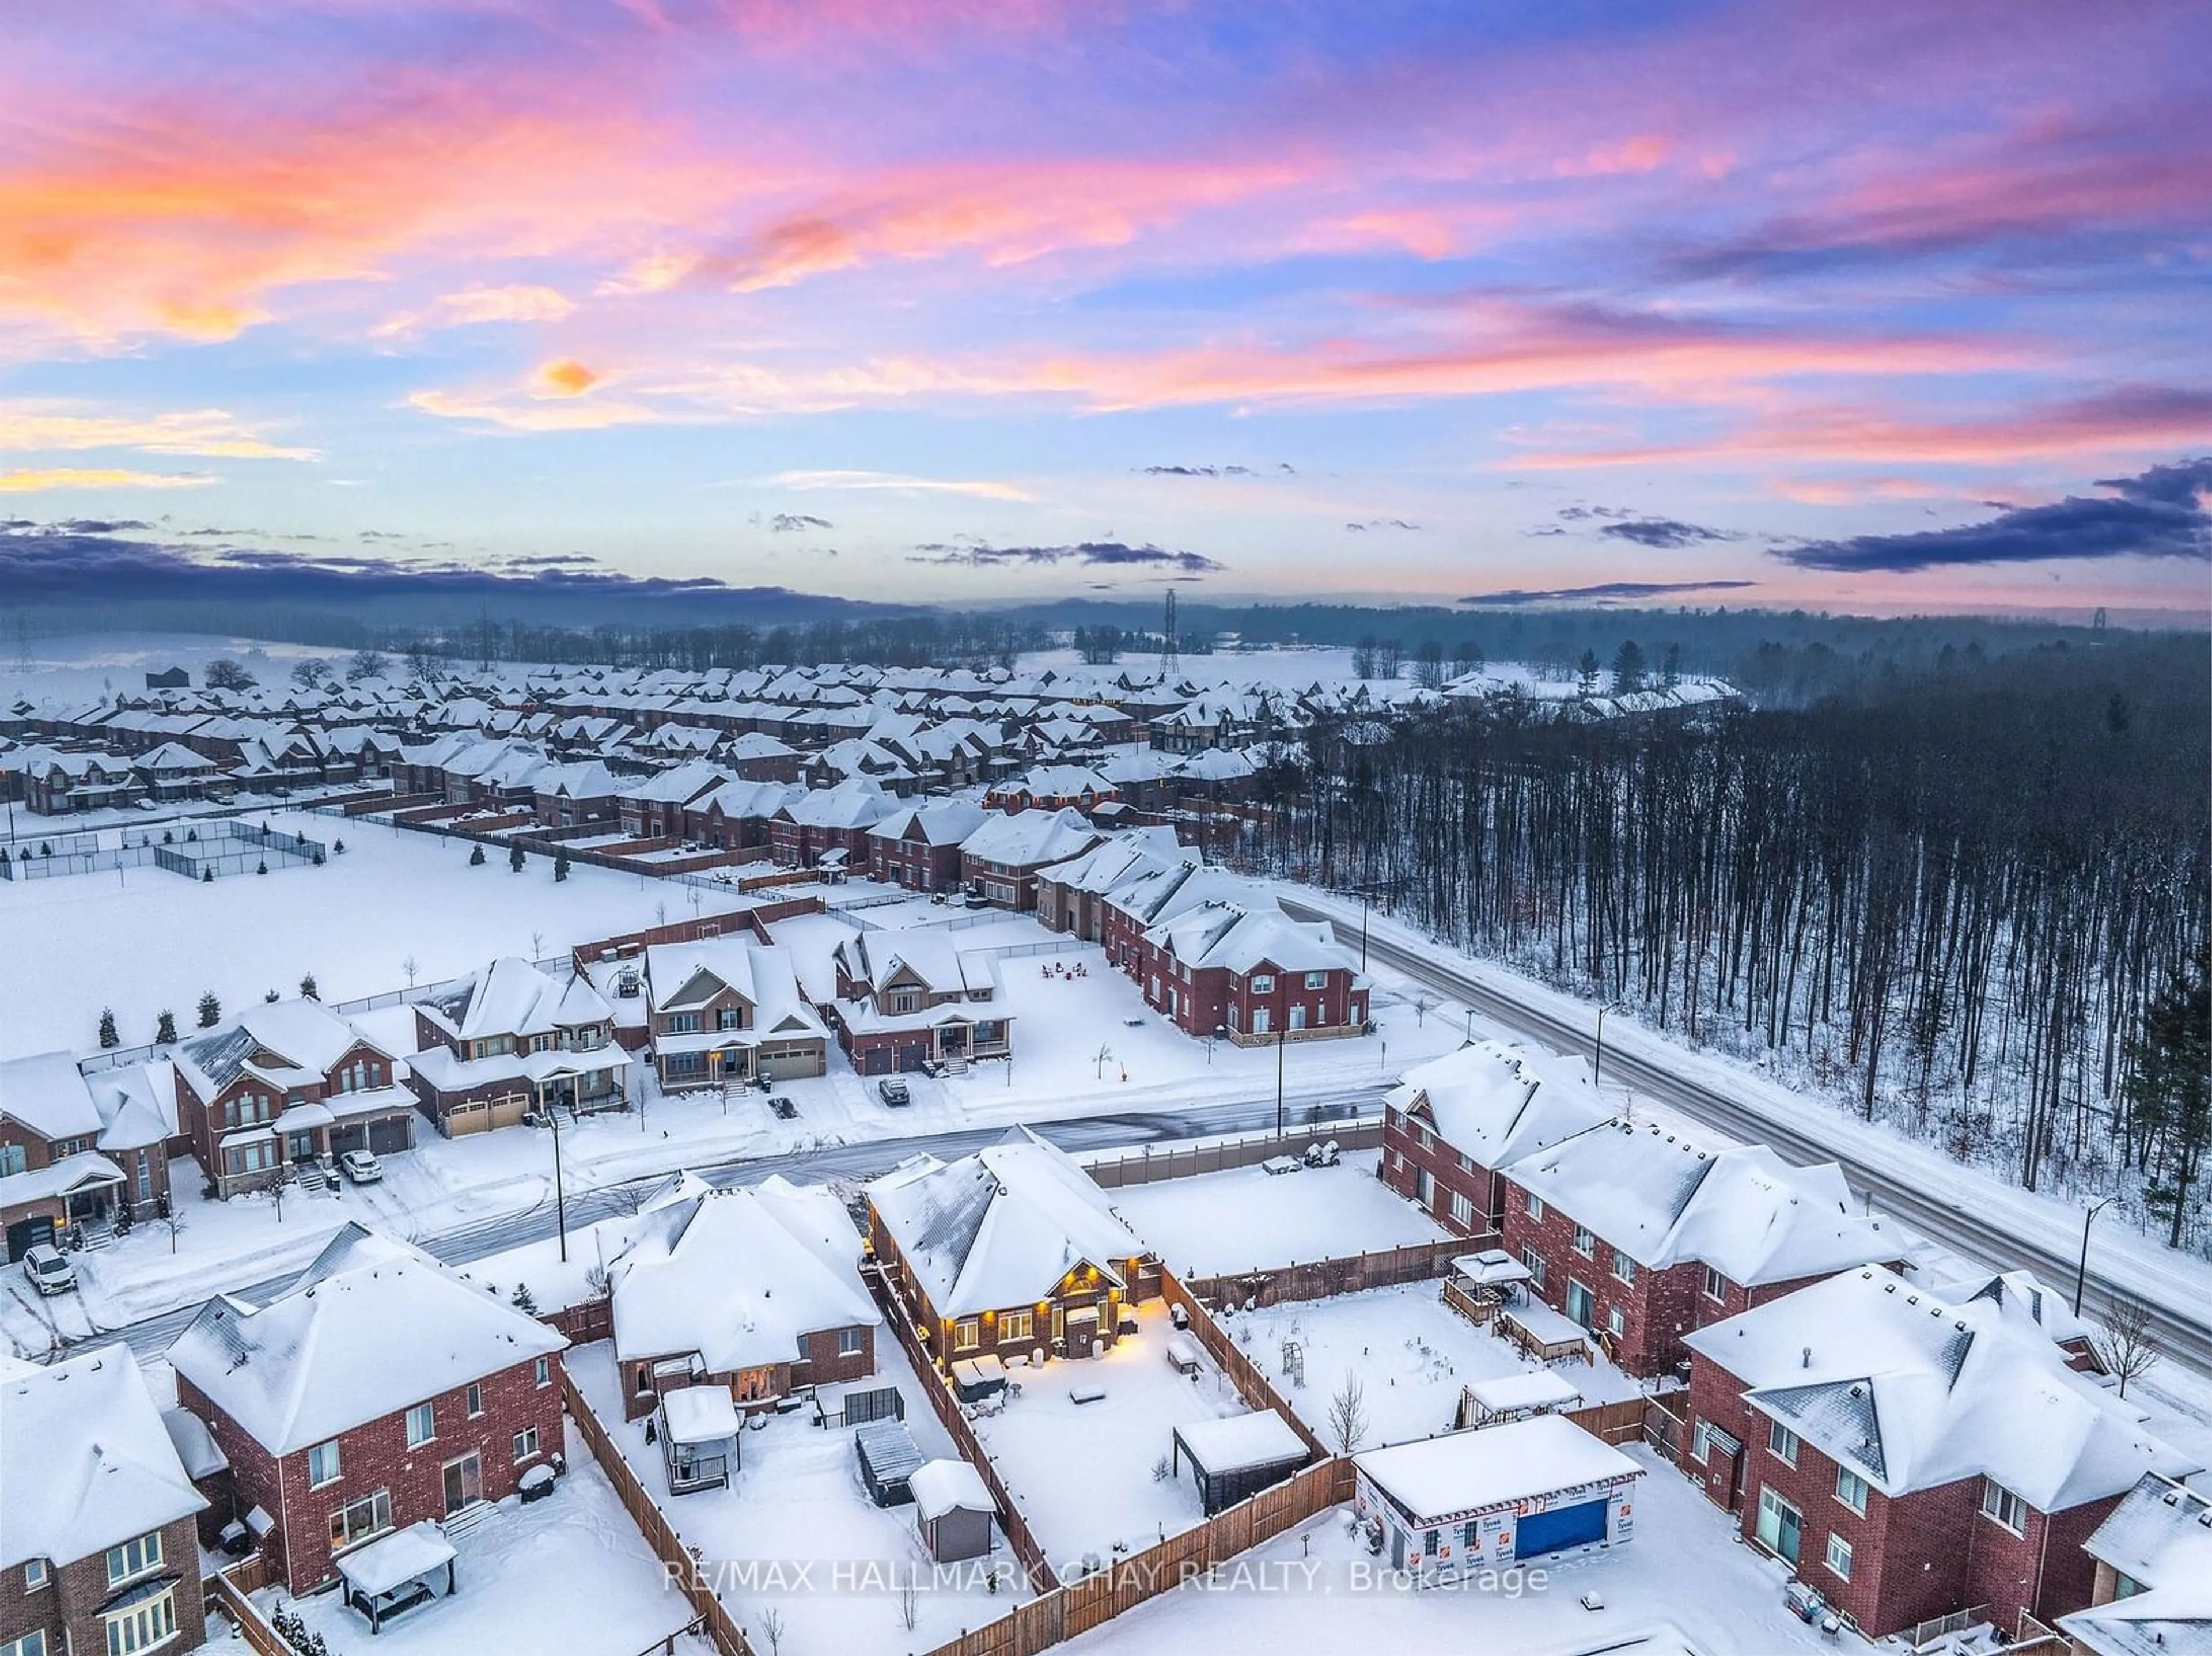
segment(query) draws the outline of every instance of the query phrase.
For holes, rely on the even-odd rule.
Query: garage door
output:
[[[902,1045],[897,1048],[896,1068],[902,1071],[919,1071],[928,1058],[929,1049],[927,1045]]]
[[[7,1262],[11,1264],[20,1261],[31,1247],[52,1243],[56,1222],[51,1216],[35,1216],[10,1225],[6,1231]]]
[[[411,1149],[411,1131],[410,1119],[404,1116],[375,1120],[369,1124],[368,1138],[369,1149],[379,1156],[397,1154]]]
[[[1607,1501],[1601,1499],[1521,1519],[1515,1543],[1515,1557],[1521,1562],[1550,1553],[1606,1539]]]

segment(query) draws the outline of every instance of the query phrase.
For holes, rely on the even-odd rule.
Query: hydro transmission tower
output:
[[[1164,682],[1173,676],[1178,669],[1176,594],[1171,587],[1166,594],[1160,656],[1161,677]]]

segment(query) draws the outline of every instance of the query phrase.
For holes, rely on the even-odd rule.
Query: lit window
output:
[[[999,1319],[999,1336],[1001,1341],[1025,1341],[1032,1338],[1034,1328],[1034,1313],[1027,1309],[1002,1312]]]
[[[980,1348],[980,1325],[975,1319],[963,1319],[954,1324],[954,1345],[956,1350],[971,1350]]]

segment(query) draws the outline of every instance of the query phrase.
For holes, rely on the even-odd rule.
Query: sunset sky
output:
[[[2203,0],[1802,3],[981,0],[105,0],[92,7],[0,3],[0,523],[21,554],[53,525],[93,519],[217,562],[246,551],[718,579],[873,598],[969,600],[1086,593],[1438,597],[1649,582],[1693,603],[2204,609],[2212,533],[2212,33]]]

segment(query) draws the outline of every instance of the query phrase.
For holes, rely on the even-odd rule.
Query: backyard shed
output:
[[[1279,1413],[1268,1409],[1176,1427],[1172,1434],[1171,1470],[1179,1475],[1184,1461],[1190,1465],[1206,1515],[1210,1516],[1285,1479],[1312,1457],[1308,1445]]]
[[[1395,1568],[1422,1575],[1454,1575],[1473,1568],[1493,1568],[1581,1547],[1624,1543],[1632,1536],[1632,1489],[1644,1470],[1637,1462],[1560,1415],[1545,1416],[1401,1444],[1356,1455],[1355,1508]]]
[[[912,1471],[908,1483],[916,1507],[917,1526],[923,1544],[934,1561],[942,1563],[984,1556],[991,1550],[997,1507],[978,1471],[964,1461],[941,1458],[926,1462]]]
[[[672,1495],[726,1486],[740,1459],[740,1423],[732,1395],[725,1386],[710,1385],[680,1388],[663,1393],[659,1401],[657,1425],[668,1489]]]
[[[878,1507],[902,1504],[914,1499],[908,1482],[924,1459],[903,1421],[885,1419],[859,1427],[854,1436],[856,1455],[863,1479],[872,1500]]]

